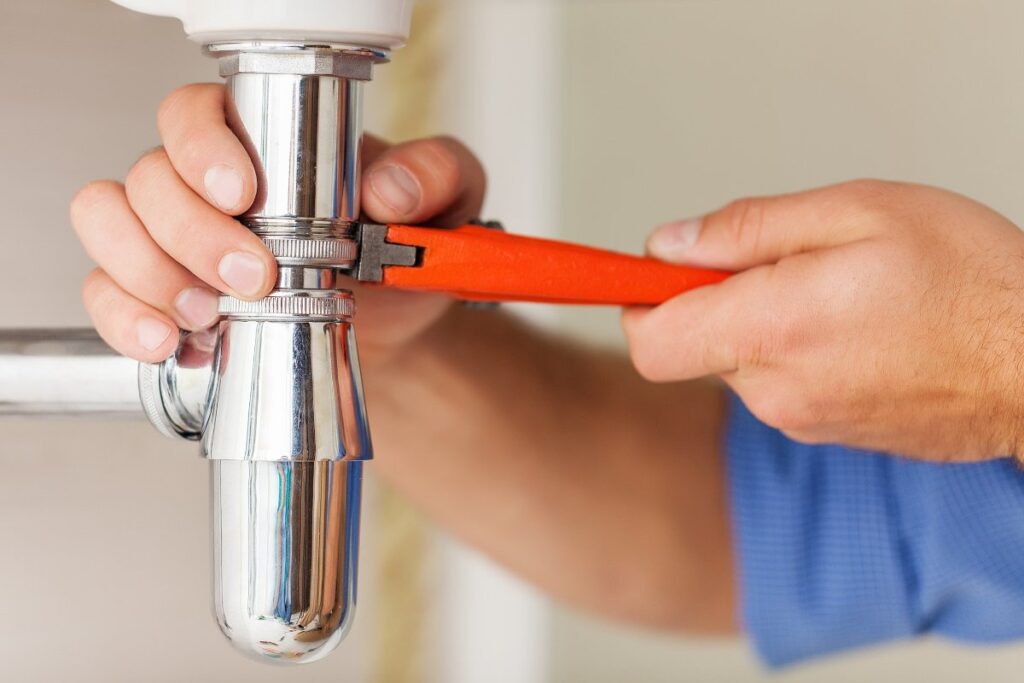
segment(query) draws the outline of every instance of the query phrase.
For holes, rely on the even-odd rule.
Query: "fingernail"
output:
[[[159,348],[168,338],[171,334],[173,330],[171,326],[160,320],[153,318],[142,318],[137,323],[136,327],[137,339],[140,345],[149,351],[153,351]]]
[[[175,299],[174,306],[182,320],[192,329],[200,330],[210,326],[218,318],[218,308],[219,300],[217,295],[210,290],[200,287],[193,287],[183,290]]]
[[[222,258],[218,267],[218,273],[229,288],[242,295],[252,297],[258,296],[263,291],[267,273],[262,260],[253,254],[246,252],[231,252]]]
[[[207,170],[204,177],[204,183],[208,197],[219,209],[226,211],[237,210],[242,199],[243,189],[243,181],[241,175],[232,167],[225,165],[216,165]]]
[[[409,172],[400,166],[387,165],[372,172],[369,180],[370,186],[382,201],[401,215],[405,215],[414,211],[419,205],[421,197],[419,186]]]
[[[702,219],[690,219],[668,223],[660,226],[650,235],[647,244],[647,249],[652,256],[667,261],[678,261],[686,259],[689,251],[696,243],[699,237],[702,225]]]

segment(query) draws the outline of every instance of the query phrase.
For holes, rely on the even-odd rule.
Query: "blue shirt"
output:
[[[734,533],[739,569],[743,623],[761,657],[770,665],[779,666],[828,653],[929,633],[977,643],[993,643],[1024,638],[1024,474],[1017,463],[1007,459],[975,464],[945,465],[910,461],[842,447],[801,445],[760,422],[734,397],[725,436]]]

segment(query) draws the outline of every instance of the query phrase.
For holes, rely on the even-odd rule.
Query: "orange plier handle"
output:
[[[363,224],[360,237],[361,251],[357,278],[400,289],[443,292],[466,301],[519,301],[569,304],[640,305],[657,305],[691,289],[720,282],[731,274],[724,271],[672,265],[656,260],[552,240],[515,235],[479,225],[466,225],[451,229],[398,225],[376,226]]]

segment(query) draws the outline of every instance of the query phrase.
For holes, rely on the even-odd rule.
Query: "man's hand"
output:
[[[200,330],[216,322],[218,291],[244,299],[257,299],[271,292],[276,278],[276,262],[259,239],[233,218],[248,209],[256,194],[256,174],[248,154],[224,121],[225,89],[216,84],[189,85],[172,93],[160,108],[158,123],[164,146],[146,154],[131,169],[124,184],[110,181],[92,182],[80,191],[71,204],[71,220],[86,250],[99,266],[88,276],[83,289],[84,303],[100,334],[115,350],[137,359],[152,362],[164,359],[177,347],[177,329]],[[459,224],[478,214],[486,185],[482,166],[462,144],[444,137],[391,146],[367,135],[364,144],[363,208],[369,219],[380,222]],[[441,316],[450,301],[444,296],[359,287],[352,282],[360,307],[358,331],[364,364],[373,365],[419,335]]]
[[[739,201],[701,220],[667,224],[649,237],[648,252],[667,261],[744,271],[724,283],[687,293],[657,308],[627,310],[623,320],[635,366],[651,381],[672,381],[719,374],[761,420],[806,443],[832,442],[937,460],[969,460],[1016,454],[1023,450],[1021,360],[1024,356],[1024,237],[1010,221],[965,197],[927,187],[870,181],[860,181],[795,195]]]

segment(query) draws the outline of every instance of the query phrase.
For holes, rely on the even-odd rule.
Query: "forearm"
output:
[[[665,627],[716,633],[733,629],[733,569],[718,435],[723,406],[720,389],[706,384],[652,385],[640,379],[620,354],[586,348],[542,333],[502,313],[455,310],[399,356],[374,368],[367,381],[380,473],[442,525],[560,599],[610,616]]]

